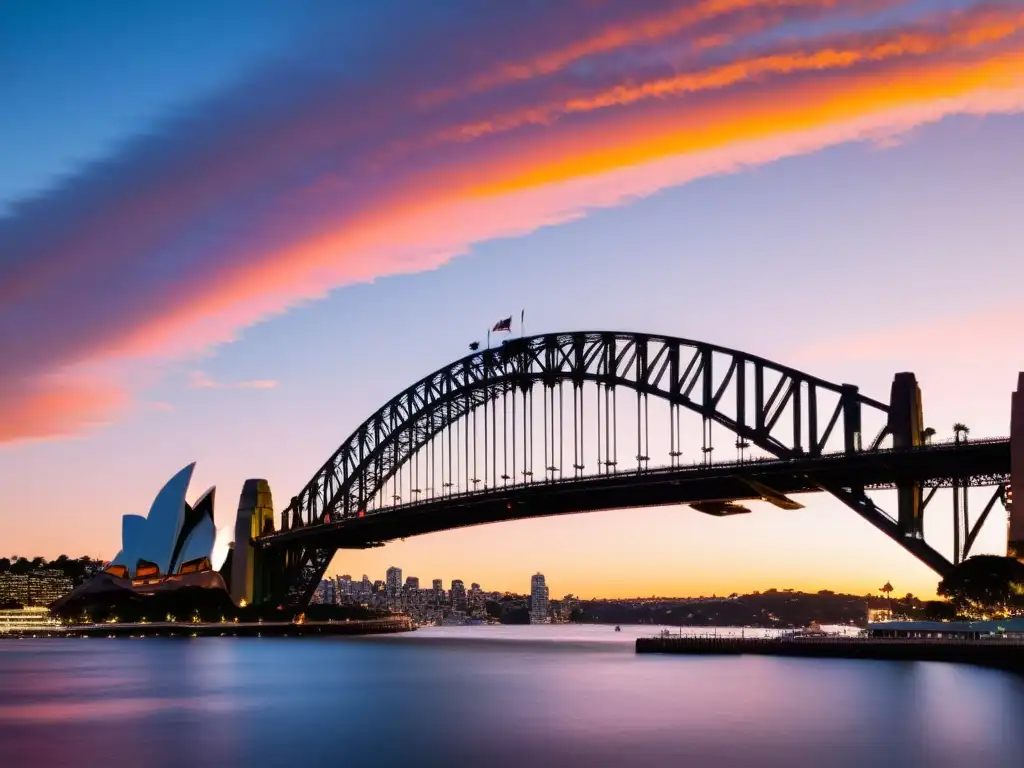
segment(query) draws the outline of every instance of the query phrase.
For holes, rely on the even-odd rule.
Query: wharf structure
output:
[[[973,664],[1024,673],[1024,618],[998,621],[972,622],[893,622],[873,625],[859,637],[796,634],[770,638],[664,635],[637,639],[635,652],[698,656],[719,655],[746,655],[891,661],[930,661]]]
[[[0,609],[0,635],[15,633],[58,630],[61,628],[61,622],[52,616],[48,607],[30,606],[21,608],[9,609]]]

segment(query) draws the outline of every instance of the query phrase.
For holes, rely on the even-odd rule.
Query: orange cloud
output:
[[[529,124],[549,124],[560,117],[614,107],[628,106],[641,101],[695,94],[703,91],[718,90],[770,76],[849,69],[863,64],[883,62],[889,59],[926,56],[951,52],[968,53],[975,49],[1002,41],[1020,32],[1024,26],[1024,12],[996,12],[987,9],[961,18],[962,27],[946,31],[895,32],[888,35],[872,35],[866,40],[853,39],[812,51],[796,50],[738,60],[707,69],[643,81],[623,84],[560,102],[526,108],[518,112],[458,127],[446,134],[448,140],[476,138],[493,133],[507,131]]]
[[[519,158],[521,170],[475,185],[474,192],[481,195],[504,195],[510,191],[560,182],[678,155],[711,150],[723,146],[834,125],[908,107],[934,105],[991,93],[999,104],[1019,96],[1024,85],[1024,47],[971,63],[947,61],[901,66],[816,79],[743,95],[742,99],[714,102],[702,108],[682,109],[640,119],[631,113],[599,124],[577,127],[572,141],[548,142]],[[950,103],[949,115],[961,111]]]

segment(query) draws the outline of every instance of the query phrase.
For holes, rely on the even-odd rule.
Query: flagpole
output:
[[[487,348],[490,349],[491,345],[490,339],[491,333],[490,327],[489,329],[488,327],[487,336]]]
[[[521,314],[521,338],[525,337],[525,309],[522,309]]]

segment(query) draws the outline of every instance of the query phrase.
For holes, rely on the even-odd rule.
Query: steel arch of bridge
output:
[[[877,450],[890,430],[885,425],[865,447],[861,434],[864,411],[871,411],[888,425],[889,405],[860,394],[855,385],[833,383],[755,355],[702,342],[660,335],[622,332],[580,332],[541,335],[511,340],[499,347],[476,352],[430,374],[395,396],[357,428],[282,512],[281,530],[311,527],[363,514],[386,514],[386,510],[367,511],[367,502],[377,495],[408,458],[440,432],[477,409],[517,390],[525,392],[539,384],[548,389],[570,384],[574,391],[591,382],[611,390],[620,387],[635,391],[638,397],[656,397],[700,415],[708,424],[716,423],[776,458],[820,457],[830,439],[841,439],[844,453]],[[862,488],[823,487],[937,570],[944,570],[950,562],[918,538],[907,538],[896,521],[875,506]],[[314,546],[293,547],[289,557],[287,601],[307,602],[335,551]]]

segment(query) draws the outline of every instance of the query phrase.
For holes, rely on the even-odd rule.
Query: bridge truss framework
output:
[[[941,574],[969,553],[982,525],[998,502],[1006,503],[1010,468],[1008,441],[994,441],[987,455],[973,447],[975,463],[931,457],[966,456],[966,446],[927,446],[919,390],[914,374],[896,374],[888,404],[862,395],[855,385],[833,383],[753,355],[697,341],[640,333],[585,332],[524,337],[465,357],[425,377],[391,399],[354,431],[280,514],[280,528],[255,540],[256,547],[274,555],[276,601],[307,603],[339,546],[375,546],[370,534],[388,514],[395,521],[432,510],[471,509],[473,500],[530,497],[535,508],[517,511],[506,501],[510,517],[537,516],[543,497],[569,485],[636,477],[653,487],[667,474],[686,484],[702,473],[740,477],[749,490],[709,490],[716,498],[682,501],[712,514],[729,514],[731,501],[750,498],[795,504],[765,480],[797,492],[817,490],[829,493]],[[924,540],[924,514],[942,487],[953,490],[955,535],[953,563]],[[699,418],[701,433],[697,464],[685,463],[683,413]],[[716,429],[733,435],[738,461],[726,465],[712,462]],[[994,495],[973,524],[969,519],[966,488],[993,485]],[[867,492],[882,487],[897,490],[896,515],[879,508]],[[665,466],[652,465],[652,435],[666,443]],[[784,462],[799,481],[773,476],[772,462]],[[839,472],[826,469],[830,461],[864,469]],[[489,521],[487,513],[454,525]],[[745,452],[757,449],[765,458],[746,460]],[[652,402],[662,404],[652,423]]]

